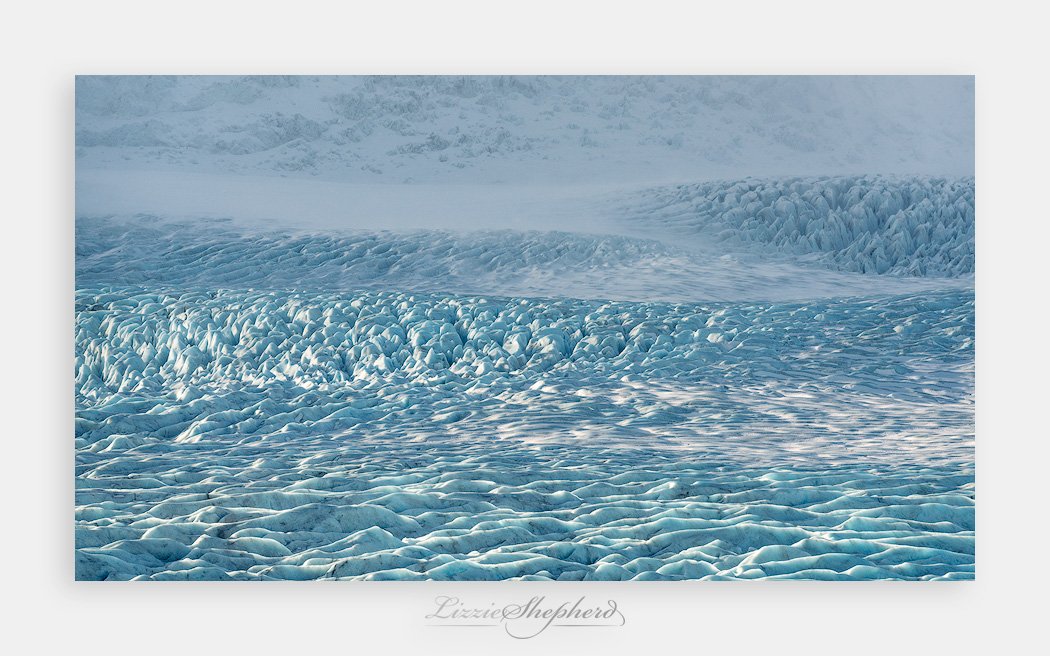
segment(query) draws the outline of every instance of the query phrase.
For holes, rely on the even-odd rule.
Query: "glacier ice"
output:
[[[74,344],[76,577],[95,580],[532,580],[969,579],[975,576],[973,81],[962,77],[80,77],[76,95],[77,181]]]
[[[82,288],[77,295],[77,569],[79,578],[211,579],[251,578],[659,580],[689,578],[960,578],[973,574],[973,294],[968,291],[809,303],[725,304],[643,303],[474,297],[390,292],[158,291],[132,287]]]
[[[409,289],[414,291],[542,297],[572,296],[593,299],[694,301],[699,300],[802,300],[815,297],[842,297],[878,293],[893,295],[972,286],[972,274],[947,279],[928,276],[872,276],[853,271],[813,271],[825,266],[796,257],[771,258],[751,247],[718,250],[675,236],[644,235],[620,234],[530,230],[464,230],[430,229],[393,232],[361,229],[294,230],[246,225],[235,221],[175,220],[149,216],[83,216],[77,221],[77,286],[106,284],[178,287],[326,290]]]
[[[705,237],[725,247],[756,249],[775,255],[814,256],[815,260],[833,268],[869,273],[914,276],[955,277],[974,274],[974,179],[857,177],[752,179],[733,182],[715,182],[646,189],[622,208],[627,220],[661,227],[666,232],[683,236]]]

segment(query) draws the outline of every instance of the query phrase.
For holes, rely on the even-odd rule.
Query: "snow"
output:
[[[645,580],[789,578],[820,579],[953,579],[974,577],[974,184],[972,165],[972,80],[961,78],[88,78],[78,78],[75,339],[76,554],[78,579]]]
[[[632,77],[166,77],[79,77],[76,89],[78,169],[192,170],[203,173],[284,174],[352,182],[414,183],[639,182],[839,173],[973,175],[973,79],[965,77],[882,76]]]

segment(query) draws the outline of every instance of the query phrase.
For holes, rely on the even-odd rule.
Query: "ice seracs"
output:
[[[717,242],[721,248],[758,251],[773,257],[807,256],[831,268],[865,273],[910,276],[958,277],[974,274],[974,179],[861,177],[846,177],[756,179],[654,188],[626,198],[617,210],[628,220],[685,237],[704,238]]]

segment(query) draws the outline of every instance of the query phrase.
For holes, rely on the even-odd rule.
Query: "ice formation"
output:
[[[708,238],[724,247],[756,249],[775,255],[813,256],[814,260],[833,268],[866,273],[943,277],[969,276],[974,273],[974,178],[955,179],[848,177],[790,178],[685,185],[647,190],[624,209],[630,221],[657,226],[681,235]]]
[[[78,189],[75,314],[76,576],[80,579],[312,579],[400,580],[965,579],[974,577],[974,180],[972,176],[972,105],[947,102],[967,89],[956,80],[601,78],[81,78],[77,93]],[[516,175],[541,182],[514,188],[500,184]]]
[[[973,301],[971,292],[802,304],[733,305],[560,301],[383,293],[332,295],[215,291],[161,293],[133,288],[80,291],[77,300],[78,563],[84,578],[462,578],[655,579],[778,576],[814,578],[953,578],[973,571],[973,474],[965,465],[972,449]]]
[[[771,258],[752,248],[683,247],[684,239],[669,228],[646,236],[529,230],[485,230],[481,231],[419,230],[393,232],[358,229],[308,232],[245,227],[229,221],[165,220],[150,216],[81,218],[77,227],[77,285],[112,284],[316,290],[409,289],[414,291],[547,297],[572,296],[593,299],[649,300],[789,300],[869,294],[875,291],[891,295],[972,286],[972,274],[948,280],[922,276],[867,276],[848,271],[828,271],[814,277],[812,265],[790,253]],[[626,221],[609,227],[630,233],[634,225]]]

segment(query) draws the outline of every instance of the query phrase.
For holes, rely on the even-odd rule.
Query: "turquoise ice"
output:
[[[975,577],[975,181],[973,175],[973,83],[971,78],[409,77],[87,77],[77,81],[77,190],[74,348],[76,576],[86,580],[509,580],[969,579]]]

